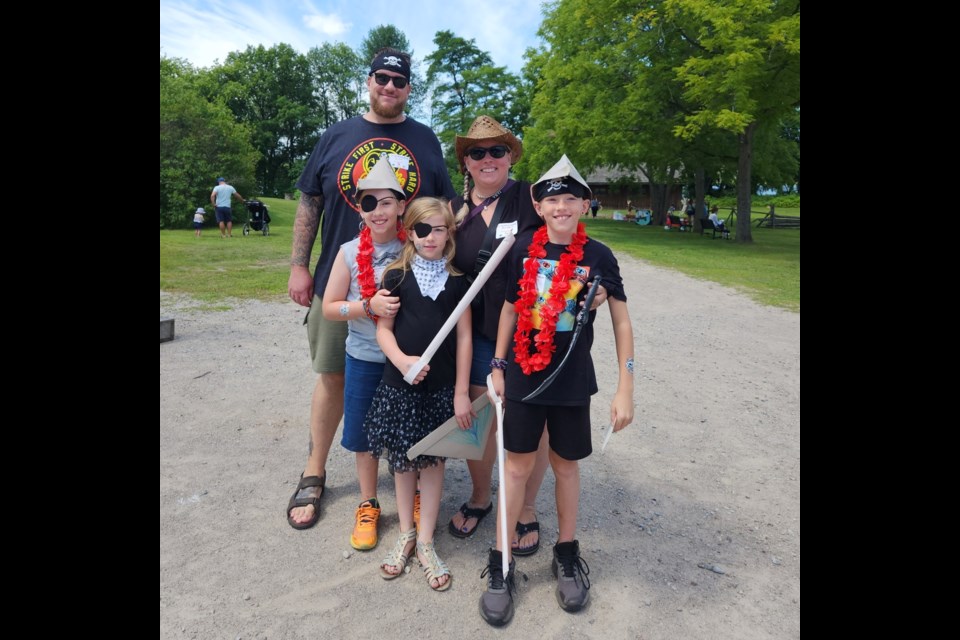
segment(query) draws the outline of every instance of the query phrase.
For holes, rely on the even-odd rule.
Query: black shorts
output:
[[[506,450],[516,453],[531,453],[537,450],[545,421],[549,435],[550,448],[564,460],[579,460],[588,457],[592,452],[590,413],[590,405],[567,406],[540,405],[520,402],[507,399],[505,403],[504,416],[504,446]]]

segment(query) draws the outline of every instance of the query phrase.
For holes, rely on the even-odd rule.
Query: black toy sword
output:
[[[588,292],[584,302],[583,307],[578,313],[573,331],[573,335],[567,351],[560,363],[552,373],[542,382],[538,388],[523,398],[523,402],[528,401],[538,396],[548,388],[560,373],[566,364],[589,317],[590,310],[601,281],[601,276],[596,276],[591,287]]]

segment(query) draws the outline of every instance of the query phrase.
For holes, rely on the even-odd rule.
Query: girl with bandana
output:
[[[433,539],[442,491],[445,458],[425,454],[408,461],[406,454],[408,449],[454,415],[462,429],[470,428],[472,413],[468,390],[472,353],[470,308],[459,318],[455,332],[451,332],[432,358],[410,385],[402,378],[419,359],[469,288],[466,278],[453,267],[455,220],[444,200],[424,197],[411,202],[404,218],[406,240],[399,259],[385,269],[382,286],[400,299],[400,308],[396,315],[380,317],[377,326],[377,340],[387,359],[383,375],[366,418],[365,427],[373,455],[385,456],[394,473],[400,529],[397,543],[380,567],[382,578],[392,579],[401,575],[414,549],[431,588],[440,592],[450,587],[452,577],[445,563],[437,556]],[[415,526],[413,513],[418,471],[420,490],[420,527]]]

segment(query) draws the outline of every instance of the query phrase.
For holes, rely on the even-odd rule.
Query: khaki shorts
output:
[[[345,343],[348,331],[348,323],[340,321],[328,321],[323,317],[322,306],[322,299],[314,294],[311,306],[304,323],[306,325],[313,369],[317,374],[328,373],[343,373],[345,369]]]

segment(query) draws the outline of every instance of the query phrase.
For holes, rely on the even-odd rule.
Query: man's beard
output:
[[[384,106],[376,95],[371,95],[370,100],[372,111],[380,117],[391,119],[396,118],[402,114],[406,103],[405,101],[399,101],[390,107]]]

